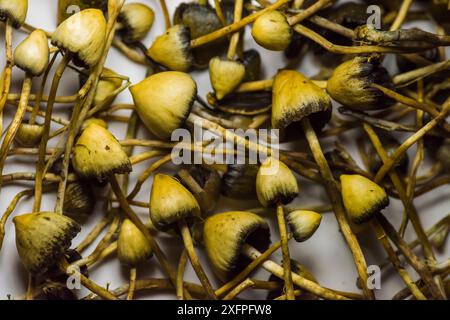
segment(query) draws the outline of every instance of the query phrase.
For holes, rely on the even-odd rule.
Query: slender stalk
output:
[[[187,262],[187,254],[185,249],[184,248],[180,256],[178,266],[176,283],[177,281],[176,288],[176,294],[178,299],[180,300],[184,300],[184,279],[183,281],[185,269]]]
[[[160,0],[161,10],[162,8],[165,23],[166,29],[169,29],[171,26],[171,22],[170,17],[167,6],[165,0]]]
[[[127,296],[126,300],[133,300],[136,287],[136,276],[137,272],[135,267],[131,267],[133,268],[130,268],[130,276],[129,287]]]
[[[217,300],[217,296],[215,294],[211,284],[202,267],[199,260],[194,247],[190,231],[185,220],[178,222],[178,226],[182,237],[186,252],[196,273],[206,292],[209,298],[213,300]]]
[[[313,128],[312,127],[308,118],[304,118],[301,122],[305,135],[315,160],[318,165],[324,184],[332,205],[337,221],[349,247],[352,253],[361,282],[360,283],[367,298],[374,299],[374,292],[368,288],[367,283],[368,283],[367,266],[364,255],[359,245],[357,238],[349,226],[346,216],[340,193],[330,168],[321,148],[320,143]]]
[[[15,136],[22,122],[24,116],[26,112],[26,108],[28,104],[28,97],[30,93],[32,84],[32,77],[27,74],[23,81],[22,87],[21,98],[16,112],[11,122],[0,147],[0,192],[1,190],[2,182],[1,177],[4,167],[6,159],[8,155],[8,151],[13,143]]]
[[[3,113],[4,107],[6,103],[8,94],[10,89],[11,82],[12,68],[14,63],[13,59],[12,44],[12,31],[13,33],[12,21],[8,18],[6,19],[5,36],[6,64],[1,74],[0,81],[2,82],[0,86],[1,90],[0,97],[0,132],[3,132]]]
[[[282,255],[283,259],[282,263],[284,271],[284,287],[287,299],[288,300],[294,300],[295,298],[294,293],[294,289],[292,279],[291,261],[289,250],[287,235],[286,225],[283,206],[279,204],[277,207],[277,218],[278,226],[280,234]]]

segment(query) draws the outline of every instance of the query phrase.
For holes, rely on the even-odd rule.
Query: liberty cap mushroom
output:
[[[152,9],[146,5],[142,3],[126,3],[122,8],[118,20],[121,24],[118,31],[119,34],[125,43],[134,43],[143,40],[150,30],[154,22],[154,13]]]
[[[25,21],[27,13],[28,7],[28,0],[0,0],[0,20],[2,21],[11,20],[14,27],[19,29]]]
[[[293,34],[293,31],[285,15],[277,10],[271,10],[258,17],[255,21],[252,28],[252,35],[255,41],[261,46],[269,50],[278,51],[285,50],[291,42]]]
[[[50,212],[41,212],[39,213],[33,213],[16,216],[13,220],[16,232],[16,244],[19,255],[24,265],[29,272],[35,275],[43,274],[51,267],[56,264],[70,246],[73,238],[77,235],[80,230],[79,225],[71,219],[63,215]]]
[[[319,213],[313,211],[305,210],[295,210],[290,212],[286,216],[286,220],[294,237],[297,242],[302,242],[307,240],[313,235],[320,225],[322,217]]]

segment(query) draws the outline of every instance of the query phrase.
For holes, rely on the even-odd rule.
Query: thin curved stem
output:
[[[133,300],[136,287],[136,276],[137,272],[135,267],[131,267],[133,268],[130,268],[130,274],[129,287],[127,296],[126,300]]]
[[[277,209],[277,217],[278,227],[280,234],[282,255],[283,259],[282,263],[284,271],[284,287],[287,299],[288,300],[294,300],[295,298],[294,293],[294,289],[292,279],[291,260],[289,250],[287,235],[286,225],[283,206],[278,204]]]

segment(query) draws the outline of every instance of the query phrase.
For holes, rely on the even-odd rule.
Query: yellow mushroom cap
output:
[[[356,57],[337,66],[332,75],[328,80],[326,90],[332,98],[346,107],[358,110],[371,110],[383,108],[392,104],[392,100],[388,98],[379,90],[371,86],[374,83],[388,87],[392,86],[390,77],[385,68],[378,66],[378,62],[370,60],[366,57]]]
[[[4,21],[7,19],[11,19],[12,23],[15,28],[20,28],[25,21],[27,13],[28,7],[28,0],[0,0],[0,21]]]
[[[122,86],[123,78],[122,80],[121,76],[112,70],[107,68],[103,68],[102,74],[97,86],[94,99],[94,104],[99,105],[105,101],[105,107],[109,106],[113,101],[116,97],[118,93],[113,95],[113,93]],[[109,99],[106,102],[105,99]]]
[[[49,51],[48,40],[46,35],[44,31],[38,29],[34,31],[17,46],[14,52],[14,63],[20,68],[29,74],[33,76],[38,76],[42,74],[47,67],[49,60]]]
[[[293,31],[287,20],[285,15],[279,11],[273,10],[274,11],[269,11],[257,18],[252,27],[252,35],[255,41],[261,46],[269,50],[278,51],[285,50],[291,42]]]
[[[108,125],[104,120],[100,118],[96,118],[92,117],[93,118],[89,118],[84,121],[81,127],[81,131],[83,131],[91,124],[96,124],[106,129],[108,129]]]
[[[200,217],[200,207],[197,201],[190,191],[185,188],[178,180],[170,176],[162,174],[157,174],[154,178],[150,198],[150,217],[155,227],[161,230],[167,230],[176,226],[176,223],[184,219]]]
[[[246,242],[261,251],[265,251],[268,247],[270,243],[270,231],[267,222],[259,216],[250,212],[227,212],[214,215],[205,220],[204,227],[203,238],[206,251],[214,271],[219,278],[224,281],[240,271],[251,261],[241,254],[242,247]]]
[[[286,217],[286,221],[289,225],[290,229],[294,236],[294,239],[298,242],[302,242],[307,240],[313,235],[320,225],[322,217],[319,213],[313,211],[303,210],[295,210],[288,213]]]
[[[296,178],[288,167],[282,162],[272,157],[268,157],[260,166],[256,179],[256,188],[257,196],[261,204],[265,207],[271,207],[280,204],[286,204],[292,201],[298,194],[299,190]]]
[[[72,163],[75,171],[81,176],[87,178],[96,178],[100,182],[112,174],[129,173],[132,169],[130,161],[128,157],[115,137],[105,128],[92,122],[81,134],[77,141],[73,152]]]
[[[155,74],[143,80],[129,89],[133,97],[137,112],[140,118],[148,129],[159,138],[164,139],[168,139],[174,130],[182,126],[190,112],[197,94],[197,85],[190,75],[182,72],[174,71],[168,71]]]
[[[63,215],[50,212],[40,212],[20,215],[15,217],[13,221],[15,225],[16,237],[16,244],[19,255],[24,265],[29,272],[36,275],[43,274],[59,260],[67,249],[70,247],[72,239],[76,236],[81,229],[79,225],[71,219]]]
[[[190,45],[190,32],[188,27],[181,25],[176,25],[170,28],[163,34],[156,38],[152,45],[146,53],[156,62],[172,70],[187,72],[190,68],[193,60]]]
[[[106,34],[106,22],[102,11],[97,9],[86,9],[74,14],[60,24],[53,34],[51,40],[52,44],[66,51],[75,55],[74,61],[84,66],[91,67],[95,65],[99,60],[103,52]]]
[[[341,175],[340,177],[342,188],[342,196],[345,208],[350,219],[356,224],[360,224],[371,219],[373,215],[377,213],[389,204],[389,199],[384,189],[374,182],[367,178],[360,175]]]
[[[135,225],[135,224],[128,219],[125,219],[122,224],[120,230],[117,242],[117,252],[119,260],[123,263],[131,266],[135,266],[152,256],[152,249],[149,242],[145,236]]]
[[[15,141],[20,145],[24,147],[33,147],[37,146],[40,142],[43,134],[44,129],[44,125],[34,124],[30,124],[24,122],[20,124],[15,137]]]
[[[309,116],[315,113],[322,112],[331,109],[331,101],[329,95],[299,72],[290,70],[282,70],[277,73],[274,80],[272,91],[272,126],[275,128],[283,129],[293,122],[299,121],[305,117]]]
[[[220,100],[229,93],[233,92],[236,87],[242,82],[246,74],[246,70],[244,64],[238,61],[229,60],[229,59],[216,56],[210,60],[209,67],[209,72],[211,84],[215,92],[216,97]]]
[[[152,9],[146,5],[141,3],[126,3],[123,7],[119,16],[119,21],[123,24],[123,28],[119,32],[126,43],[132,43],[143,40],[150,30],[153,24],[154,20],[154,13]]]

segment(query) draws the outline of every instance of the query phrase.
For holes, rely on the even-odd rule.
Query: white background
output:
[[[308,241],[301,244],[290,242],[292,257],[306,265],[319,281],[321,285],[340,290],[359,292],[356,286],[356,273],[351,255],[339,231],[333,213],[326,213],[316,234]],[[0,257],[0,299],[6,299],[8,294],[14,297],[22,295],[26,291],[27,277],[16,252],[13,225],[10,218],[6,226],[7,231]],[[415,203],[425,228],[428,228],[450,211],[450,188],[448,185],[417,199]],[[29,0],[28,23],[49,30],[55,30],[57,0]],[[90,273],[91,279],[102,285],[110,284],[110,288],[116,288],[127,281],[128,271],[115,259],[111,259],[107,262],[93,268]],[[145,78],[145,67],[130,62],[113,48],[105,65],[122,74],[129,76],[133,84]],[[300,195],[291,206],[304,207],[327,202],[326,192],[320,187],[299,177]],[[376,264],[383,260],[384,254],[371,231],[365,231],[359,238],[369,264]],[[263,58],[264,66],[264,77],[269,78],[287,63],[282,54],[258,48]],[[391,269],[383,274],[381,290],[376,291],[377,297],[385,299],[392,297],[403,285],[400,279]],[[156,20],[152,30],[145,42],[148,46],[163,30],[164,25],[158,0],[140,0],[153,8],[156,14]],[[31,157],[10,157],[4,172],[24,172],[34,170],[31,165],[36,160]],[[158,239],[174,266],[179,256],[181,247],[179,240],[163,235]],[[57,95],[70,95],[76,92],[78,88],[77,75],[72,71],[67,69]],[[0,196],[0,212],[3,213],[14,195],[26,187],[32,187],[32,183],[4,187]],[[216,212],[221,212],[229,209],[240,210],[257,207],[258,203],[253,201],[243,202],[222,199]],[[155,257],[138,268],[138,278],[162,276]],[[403,211],[401,204],[394,199],[385,211],[386,216],[398,227]],[[91,229],[102,215],[99,205],[97,211],[83,223],[83,230],[73,242],[78,243]],[[200,93],[203,97],[210,89],[208,72],[193,72],[199,86]],[[308,76],[314,75],[317,70],[313,56],[308,55],[298,69]],[[19,92],[24,72],[14,69],[12,92]],[[32,202],[28,200],[21,200],[12,216],[29,212]],[[123,139],[125,135],[125,124],[111,124],[111,129],[118,139]],[[142,298],[175,298],[172,293],[153,292],[147,295],[138,295]],[[139,194],[138,199],[148,201],[151,182],[147,181]],[[46,196],[43,202],[43,210],[53,210],[54,196]],[[344,140],[347,146],[354,151],[355,131],[351,131]],[[130,103],[132,99],[127,89],[118,98],[116,102]],[[268,216],[272,226],[272,241],[279,239],[273,216]],[[248,31],[245,38],[245,49],[256,47]],[[243,294],[242,297],[264,298],[266,292],[254,292]],[[192,281],[198,282],[189,265],[185,277]],[[14,108],[7,105],[5,123],[9,123]],[[135,166],[133,177],[142,172],[148,163]],[[14,41],[15,45],[26,35],[22,32],[14,32]],[[141,208],[135,208],[143,220],[148,219],[148,212]],[[392,72],[396,72],[391,56],[387,58],[386,65]],[[269,275],[264,271],[260,271],[253,277],[265,280]],[[180,1],[167,1],[171,14]],[[0,43],[4,43],[4,26],[0,25]],[[1,45],[0,66],[4,65],[4,46]],[[330,147],[334,139],[323,140],[324,148]],[[201,248],[199,252],[205,267],[208,263]],[[413,239],[412,231],[408,228],[407,239]],[[63,113],[66,106],[57,106],[57,111]],[[280,262],[280,254],[276,253],[272,258]],[[145,137],[145,129],[141,129],[139,136]],[[448,244],[447,254],[439,256],[440,260],[448,257]],[[34,82],[33,93],[38,87],[38,82]],[[82,296],[87,292],[83,289],[78,295]],[[209,278],[214,279],[213,275],[208,269]],[[95,247],[91,246],[84,256]],[[427,26],[428,30],[433,31],[432,26]],[[215,287],[220,284],[213,280]],[[136,153],[146,149],[136,149]]]

